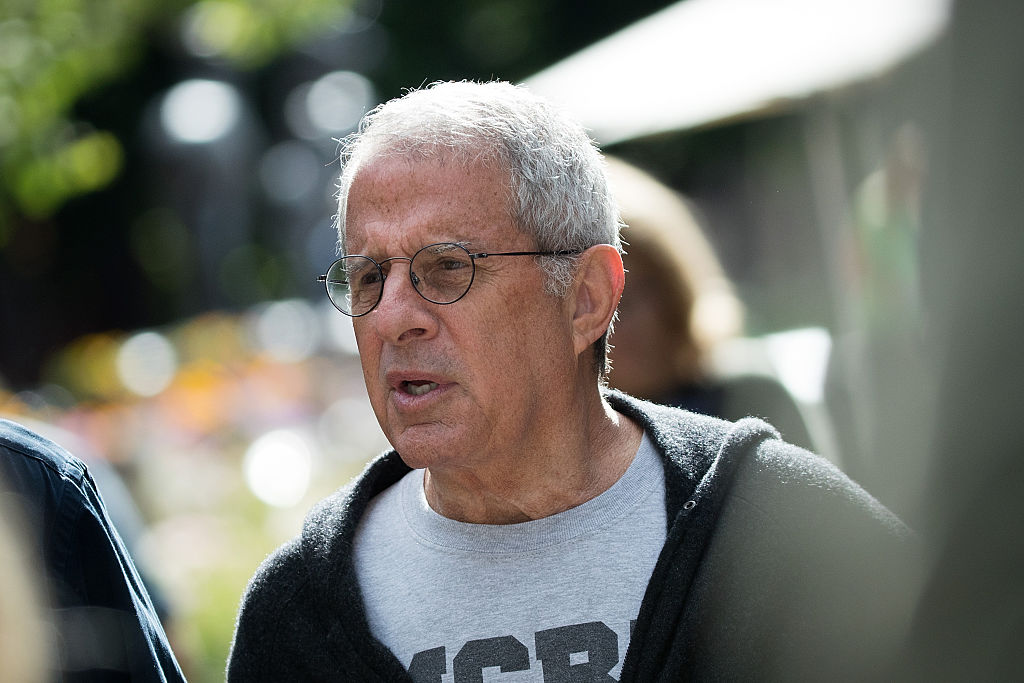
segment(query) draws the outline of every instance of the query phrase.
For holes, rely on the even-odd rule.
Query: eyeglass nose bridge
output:
[[[420,279],[412,269],[412,265],[415,255],[411,257],[395,256],[386,258],[378,262],[374,260],[381,274],[381,292],[380,297],[383,298],[384,289],[384,285],[391,272],[391,267],[389,262],[397,260],[404,260],[409,262],[409,277],[414,289],[422,298],[427,299],[419,287]],[[387,263],[387,268],[384,267]]]

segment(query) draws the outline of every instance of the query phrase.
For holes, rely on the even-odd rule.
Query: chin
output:
[[[410,426],[403,428],[393,435],[389,435],[389,441],[408,466],[414,469],[426,468],[455,462],[459,459],[458,454],[464,450],[459,444],[461,440],[451,427],[436,423],[429,423]]]

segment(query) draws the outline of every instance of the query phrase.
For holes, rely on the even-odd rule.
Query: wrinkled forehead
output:
[[[348,206],[359,199],[352,191],[357,178],[366,174],[368,170],[381,168],[398,163],[408,165],[432,165],[439,169],[468,169],[474,174],[486,169],[489,175],[498,174],[499,178],[494,187],[494,192],[501,192],[511,212],[514,180],[503,155],[488,145],[472,144],[457,147],[429,143],[415,140],[382,138],[363,140],[351,153],[340,176],[338,186],[338,211],[336,225],[341,246],[345,249],[348,238]]]
[[[376,249],[393,249],[388,254],[411,252],[428,244],[440,242],[452,242],[491,251],[497,244],[506,244],[522,235],[513,217],[508,174],[494,163],[480,159],[467,160],[445,156],[429,157],[385,155],[365,162],[355,171],[349,187],[344,219],[346,227],[345,253],[361,253]]]
[[[394,135],[372,135],[368,133],[349,150],[341,176],[341,186],[349,185],[364,167],[380,161],[403,159],[409,162],[431,162],[446,166],[455,165],[476,167],[482,165],[504,170],[509,177],[509,167],[504,149],[493,141],[486,139],[467,139],[458,144],[448,141],[441,142],[434,140]]]

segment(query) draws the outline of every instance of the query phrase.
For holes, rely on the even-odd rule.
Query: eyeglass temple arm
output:
[[[487,252],[471,253],[470,257],[474,259],[480,259],[487,258],[491,256],[558,256],[577,255],[583,252],[579,250],[561,250],[557,251],[525,251],[503,252]]]

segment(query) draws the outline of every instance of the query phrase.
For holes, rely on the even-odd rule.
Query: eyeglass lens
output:
[[[411,258],[409,266],[411,282],[422,297],[434,303],[443,304],[453,303],[466,294],[473,281],[474,264],[469,252],[461,246],[453,243],[445,243],[426,246]],[[398,256],[387,259],[379,265],[367,256],[345,256],[334,263],[328,271],[326,278],[327,291],[332,302],[343,312],[353,316],[364,315],[374,308],[382,296],[384,279],[390,273],[392,260],[406,260]]]

